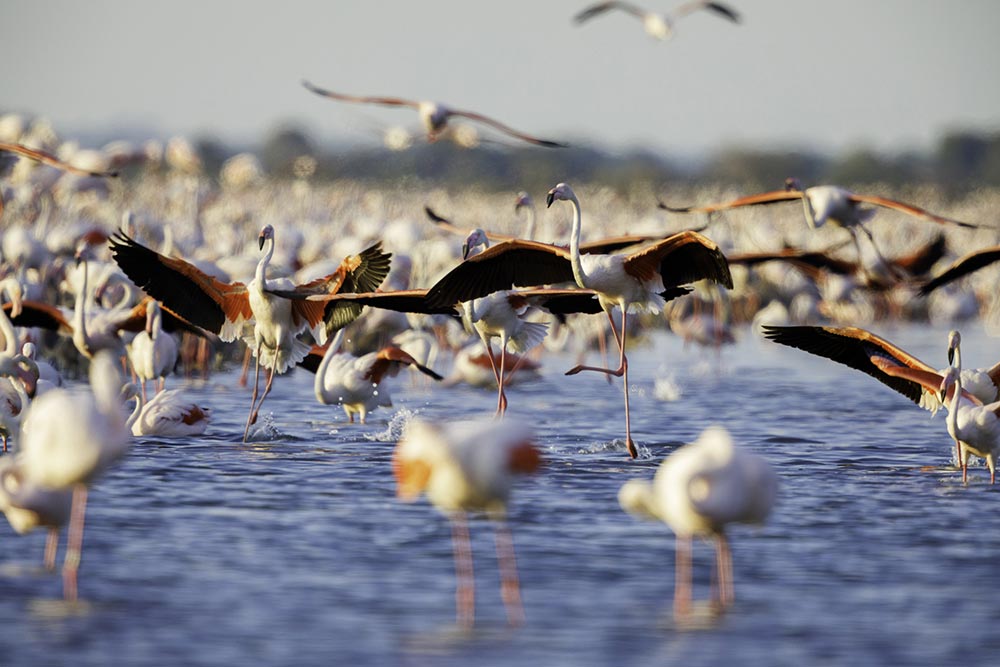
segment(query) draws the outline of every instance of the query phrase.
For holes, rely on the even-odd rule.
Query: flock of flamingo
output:
[[[237,339],[244,341],[244,376],[252,395],[241,440],[247,443],[277,377],[300,365],[315,374],[315,396],[322,405],[341,405],[350,422],[390,403],[388,378],[407,367],[435,381],[468,381],[496,386],[497,404],[492,420],[438,424],[414,418],[407,425],[392,457],[399,497],[408,501],[422,495],[453,520],[459,622],[471,625],[474,611],[467,512],[484,512],[497,520],[503,598],[512,624],[523,619],[511,536],[503,521],[514,476],[538,470],[542,460],[531,428],[506,418],[509,385],[537,370],[542,348],[576,349],[581,360],[565,374],[592,372],[623,380],[625,449],[634,459],[626,345],[658,321],[704,345],[722,346],[739,323],[752,323],[766,338],[859,369],[932,412],[942,408],[964,483],[971,455],[985,459],[993,482],[1000,443],[1000,363],[988,369],[963,369],[958,331],[947,340],[949,367],[937,370],[856,323],[890,316],[933,317],[930,294],[945,294],[974,308],[997,308],[995,286],[979,295],[952,283],[1000,259],[1000,249],[981,243],[995,229],[931,212],[917,205],[828,185],[804,188],[793,177],[777,190],[706,204],[631,203],[591,186],[598,225],[584,220],[584,204],[571,186],[560,181],[545,193],[548,225],[542,230],[530,193],[513,196],[514,214],[528,217],[524,234],[453,224],[417,192],[375,195],[348,181],[331,186],[312,182],[306,159],[293,182],[266,178],[252,154],[230,160],[217,187],[204,178],[198,154],[182,140],[136,147],[121,142],[93,152],[59,140],[49,125],[10,115],[0,118],[3,281],[0,425],[5,453],[0,460],[0,506],[17,532],[48,528],[44,565],[54,569],[59,530],[69,525],[63,577],[66,599],[76,600],[87,488],[142,436],[196,437],[206,430],[212,411],[164,384],[177,369],[207,369]],[[764,459],[738,447],[723,427],[712,427],[665,459],[652,482],[633,480],[620,487],[620,505],[630,513],[664,522],[677,534],[675,613],[683,617],[691,610],[691,537],[714,537],[717,546],[715,605],[720,610],[733,603],[733,575],[725,525],[764,522],[777,494],[777,475]],[[538,147],[558,149],[565,144],[532,136],[482,114],[424,101],[337,93],[303,82],[308,91],[341,102],[415,108],[432,142],[463,118]],[[701,8],[738,23],[739,15],[717,2],[687,2],[671,16],[653,14],[623,2],[599,2],[575,17],[581,23],[614,9],[639,17],[652,37],[667,39],[677,18]],[[921,232],[899,225],[877,245],[869,224],[879,208],[942,226],[944,232],[894,258],[883,243],[908,244]],[[483,193],[464,194],[446,202],[468,219],[511,220]],[[764,235],[757,207],[800,201],[806,225],[778,227],[769,217]],[[605,313],[618,359],[585,364],[590,348],[607,346],[606,330],[592,326],[597,313]],[[818,236],[826,222],[849,233],[855,254],[845,259],[842,240]],[[623,222],[632,230],[606,239],[584,241],[585,232]],[[454,351],[452,378],[434,370],[442,352]],[[972,250],[943,271],[952,244],[963,244]],[[65,376],[89,364],[89,391]],[[667,221],[693,220],[701,226],[666,234]],[[808,227],[818,234],[793,247],[786,242]],[[562,209],[569,208],[569,231],[554,231]],[[251,229],[257,232],[254,252],[243,253]]]

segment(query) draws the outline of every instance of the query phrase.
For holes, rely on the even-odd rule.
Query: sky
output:
[[[886,152],[931,149],[942,133],[957,129],[1000,131],[1000,2],[989,0],[724,0],[744,16],[739,26],[703,11],[678,21],[673,39],[662,43],[646,35],[637,19],[615,11],[578,26],[571,19],[587,0],[398,0],[258,1],[0,0],[0,110],[46,116],[61,134],[132,131],[257,143],[283,122],[294,122],[319,140],[377,143],[380,130],[397,123],[417,127],[413,111],[344,104],[317,97],[300,86],[302,78],[340,92],[428,99],[487,114],[533,135],[618,150],[646,147],[671,155],[701,155],[727,147],[816,150],[837,153],[864,147]],[[635,0],[646,8],[667,12],[677,3]]]

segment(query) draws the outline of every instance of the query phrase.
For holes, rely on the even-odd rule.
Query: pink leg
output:
[[[463,513],[455,513],[452,517],[452,532],[456,579],[456,593],[457,621],[460,626],[471,628],[474,623],[474,577],[471,545],[466,517]]]
[[[140,385],[143,403],[147,402],[146,379],[140,379]]]
[[[251,354],[249,346],[246,349],[239,381],[239,386],[245,387],[247,383],[249,366]]]
[[[501,371],[497,369],[497,364],[492,352],[492,348],[488,337],[484,334],[480,332],[480,337],[482,341],[494,375],[498,388],[498,401],[496,415],[497,417],[502,416],[505,401],[503,395],[503,388]]]
[[[44,566],[47,571],[54,571],[59,539],[59,529],[51,526],[48,530],[44,555]]]
[[[67,547],[64,559],[63,571],[64,589],[64,598],[68,601],[76,601],[78,597],[78,572],[81,556],[87,496],[87,487],[83,484],[77,484],[74,488],[71,509],[71,514],[67,540]]]
[[[259,415],[259,410],[271,389],[275,373],[274,366],[269,369],[264,391],[256,407],[252,414],[252,419],[251,423],[256,423]]]
[[[718,582],[719,586],[718,597],[718,606],[720,610],[724,609],[732,604],[734,597],[732,577],[732,572],[731,553],[726,536],[720,533],[716,539],[716,570],[718,574]]]
[[[256,403],[257,399],[259,382],[260,360],[260,344],[258,344],[255,368],[255,378],[253,388],[250,412],[247,421],[243,438],[244,444],[247,440],[250,426],[254,419]]]
[[[498,415],[502,417],[505,415],[507,404],[504,385],[505,381],[506,354],[507,343],[506,339],[501,337],[501,355],[498,380],[499,396]]]
[[[624,371],[623,358],[624,360],[624,346],[623,342],[624,336],[624,325],[626,313],[623,309],[623,333],[621,338],[616,329],[610,312],[606,311],[613,334],[618,345],[620,353],[619,368],[613,371],[608,368],[582,365],[578,365],[565,373],[565,375],[574,375],[582,371],[592,371],[604,373],[619,377],[623,375]]]
[[[506,523],[501,521],[496,528],[496,548],[501,579],[501,596],[506,608],[509,624],[513,626],[521,626],[524,622],[524,612],[521,600],[518,573],[512,535],[510,530]]]
[[[676,540],[674,613],[676,618],[681,618],[690,614],[692,593],[691,588],[691,537],[677,535]]]

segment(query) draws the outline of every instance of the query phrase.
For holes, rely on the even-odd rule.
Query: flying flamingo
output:
[[[226,343],[241,335],[256,357],[255,378],[250,411],[243,436],[244,443],[261,406],[271,389],[274,375],[284,373],[298,363],[309,353],[311,346],[297,337],[308,329],[317,341],[324,343],[329,329],[344,326],[360,313],[361,305],[336,309],[324,319],[325,303],[304,299],[305,293],[374,292],[388,273],[390,255],[382,252],[378,242],[358,255],[346,258],[335,272],[306,284],[296,286],[286,279],[267,279],[266,270],[275,250],[274,229],[267,224],[258,235],[258,247],[266,251],[257,264],[254,278],[248,283],[224,283],[206,274],[184,260],[164,256],[138,243],[121,232],[111,239],[111,248],[115,259],[126,274],[149,294],[194,324],[219,335]],[[257,402],[261,362],[269,369],[264,391]],[[253,320],[253,334],[246,334],[243,329]],[[303,295],[293,300],[282,295]]]
[[[135,406],[125,425],[134,436],[154,436],[181,437],[199,435],[205,432],[210,420],[211,410],[185,398],[183,392],[177,389],[161,391],[155,395],[153,399],[147,402],[134,383],[127,383],[122,390],[122,401],[135,399]]]
[[[695,207],[676,207],[660,202],[659,207],[668,211],[679,213],[711,213],[745,207],[774,204],[787,201],[798,201],[802,203],[805,219],[810,228],[819,228],[828,221],[847,230],[850,234],[860,259],[861,251],[858,230],[864,233],[871,242],[880,263],[885,266],[891,266],[890,262],[883,257],[877,246],[871,233],[863,224],[876,214],[876,209],[861,207],[868,204],[897,211],[918,218],[944,225],[955,225],[966,228],[979,228],[980,226],[935,214],[914,205],[885,197],[857,194],[838,186],[829,185],[815,186],[803,189],[797,178],[787,178],[785,184],[785,189],[749,195],[728,202]]]
[[[762,457],[743,451],[735,445],[729,433],[723,427],[715,426],[705,430],[695,442],[675,450],[660,465],[652,482],[632,479],[621,487],[618,496],[621,507],[633,515],[665,522],[676,535],[675,585],[674,608],[675,617],[685,618],[691,611],[691,537],[698,536],[714,538],[716,543],[717,605],[720,611],[733,603],[734,595],[731,550],[724,530],[728,523],[762,524],[770,512],[777,492],[778,479],[771,465]]]
[[[949,267],[939,275],[923,284],[918,291],[920,295],[925,296],[942,286],[1000,260],[1000,245],[972,252],[965,255],[957,260]]]
[[[332,341],[322,353],[322,359],[316,367],[304,360],[303,367],[315,373],[314,390],[317,400],[324,405],[341,404],[349,420],[352,424],[356,413],[361,424],[366,422],[367,413],[378,407],[387,407],[392,405],[388,386],[384,378],[395,376],[403,366],[410,366],[436,380],[441,380],[442,376],[417,362],[411,355],[394,345],[358,357],[340,351],[345,329],[340,329]],[[310,357],[318,353],[314,349]]]
[[[342,94],[318,87],[307,81],[302,81],[303,86],[315,94],[340,101],[398,107],[402,106],[416,109],[430,141],[436,141],[445,130],[450,119],[454,117],[461,117],[487,125],[517,139],[536,145],[548,147],[565,147],[564,144],[535,137],[516,130],[487,116],[474,112],[455,109],[437,102],[408,100],[403,98],[382,96],[359,96]]]
[[[93,171],[77,167],[54,156],[44,151],[31,148],[15,143],[0,142],[0,154],[9,153],[20,157],[24,157],[70,173],[87,176],[102,177],[118,177],[118,172]],[[3,213],[4,205],[1,191],[0,194],[0,217]]]
[[[573,208],[573,222],[569,250],[563,247],[523,240],[512,240],[497,244],[457,266],[428,291],[428,300],[433,304],[453,304],[466,301],[515,286],[532,286],[573,281],[581,288],[594,290],[610,324],[619,348],[619,367],[615,369],[579,365],[569,370],[568,376],[586,370],[624,377],[626,444],[630,456],[637,457],[638,451],[631,437],[628,382],[628,365],[625,353],[628,309],[632,308],[660,312],[667,300],[688,292],[677,285],[707,278],[731,288],[733,284],[726,259],[715,243],[695,231],[684,231],[626,254],[604,255],[580,255],[580,240],[582,221],[580,202],[570,186],[561,182],[547,193],[547,206],[558,200],[570,201]],[[617,306],[621,311],[621,330],[615,328],[612,310]]]
[[[127,453],[130,438],[122,414],[122,406],[119,396],[122,380],[115,357],[105,350],[95,355],[90,364],[90,392],[81,394],[64,389],[54,389],[38,397],[31,406],[22,424],[22,435],[16,464],[26,483],[54,490],[72,490],[72,500],[66,552],[63,565],[64,595],[70,601],[77,600],[77,575],[81,552],[88,485]]]
[[[540,465],[540,455],[526,426],[506,421],[459,422],[438,424],[413,418],[406,426],[393,455],[393,468],[397,483],[397,496],[404,501],[412,501],[425,491],[430,503],[451,519],[457,582],[456,593],[458,623],[466,627],[472,626],[474,619],[474,584],[471,548],[466,517],[467,512],[484,512],[497,522],[496,543],[501,579],[501,595],[507,609],[508,620],[513,626],[524,622],[512,537],[504,520],[514,474],[533,473]]]
[[[696,0],[680,5],[670,14],[661,14],[645,10],[630,3],[614,0],[610,0],[591,5],[574,16],[575,23],[583,23],[595,17],[611,10],[621,10],[641,20],[645,30],[650,36],[660,40],[666,40],[673,35],[675,21],[688,14],[703,9],[709,10],[722,17],[736,23],[740,23],[740,16],[734,11],[721,3],[705,0]]]

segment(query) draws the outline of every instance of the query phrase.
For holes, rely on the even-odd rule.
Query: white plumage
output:
[[[777,476],[765,459],[737,448],[728,431],[715,425],[705,430],[694,443],[679,448],[661,463],[652,482],[633,479],[622,486],[619,493],[619,503],[628,513],[665,522],[677,536],[677,580],[675,586],[675,613],[682,616],[689,611],[691,594],[690,573],[690,542],[692,537],[714,538],[717,544],[718,604],[723,607],[732,602],[731,558],[724,528],[730,523],[762,523],[771,511],[777,491]]]

